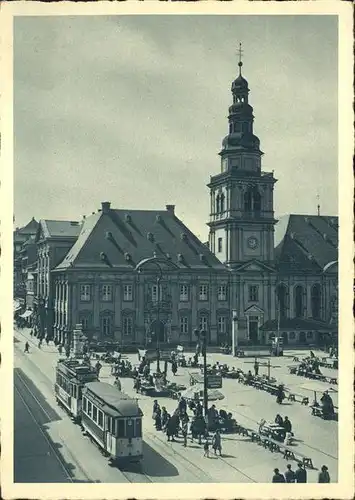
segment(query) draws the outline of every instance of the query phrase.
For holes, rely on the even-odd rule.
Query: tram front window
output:
[[[117,437],[125,437],[125,421],[121,419],[117,420]]]

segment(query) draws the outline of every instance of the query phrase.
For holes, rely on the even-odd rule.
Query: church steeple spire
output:
[[[230,167],[238,167],[239,170],[251,170],[255,173],[261,169],[260,158],[262,154],[260,150],[260,142],[253,132],[254,119],[252,106],[249,103],[249,93],[248,82],[242,75],[242,70],[243,64],[242,57],[243,53],[241,42],[237,51],[238,59],[239,74],[236,79],[232,82],[231,90],[233,99],[233,103],[229,108],[229,114],[228,118],[229,124],[229,133],[224,139],[222,143],[222,150],[220,154],[222,157],[222,171],[229,170]],[[252,166],[245,168],[248,162],[243,162],[241,155],[252,154],[256,155]],[[240,161],[236,161],[238,157]]]
[[[239,76],[241,76],[241,69],[243,65],[242,58],[243,52],[242,48],[242,44],[240,42],[239,45],[238,53],[239,57],[239,61],[238,63],[239,69]]]

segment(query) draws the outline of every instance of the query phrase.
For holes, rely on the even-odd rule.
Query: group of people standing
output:
[[[274,474],[272,479],[272,483],[307,483],[307,472],[303,464],[300,462],[296,471],[292,470],[292,465],[288,463],[286,472],[284,474],[280,473],[279,469],[277,468],[274,469]],[[327,466],[323,465],[318,475],[318,483],[330,483],[330,477]]]
[[[193,411],[194,415],[191,419],[187,413],[187,403],[185,399],[181,397],[175,410],[171,415],[164,406],[160,408],[158,401],[154,399],[152,417],[155,423],[156,430],[165,432],[167,436],[167,440],[174,442],[178,438],[181,432],[183,440],[183,446],[187,448],[188,436],[189,432],[191,441],[197,440],[201,446],[203,443],[204,453],[204,457],[209,457],[209,450],[211,445],[215,454],[222,454],[221,437],[220,432],[216,428],[210,442],[206,423],[203,414],[201,402],[197,401]],[[204,442],[202,443],[203,438]]]

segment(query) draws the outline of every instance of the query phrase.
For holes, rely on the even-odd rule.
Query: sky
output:
[[[17,17],[14,22],[14,200],[15,226],[23,226],[31,218],[80,220],[100,208],[102,201],[111,201],[112,208],[143,209],[164,209],[166,204],[176,204],[176,215],[203,240],[207,240],[210,199],[207,185],[211,176],[220,172],[219,152],[223,138],[228,132],[228,108],[232,102],[231,83],[238,74],[238,42],[243,44],[243,76],[249,81],[249,101],[255,110],[254,132],[261,141],[263,171],[273,171],[278,181],[274,190],[275,214],[279,216],[290,213],[316,214],[318,193],[322,215],[338,215],[337,184],[338,173],[337,116],[337,20],[335,16],[221,16],[135,15],[131,16],[87,16]]]

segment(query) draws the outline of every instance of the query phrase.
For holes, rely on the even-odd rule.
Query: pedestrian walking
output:
[[[204,445],[204,457],[210,458],[209,457],[209,443],[208,439],[206,439]]]
[[[318,483],[330,483],[330,476],[328,472],[328,467],[324,465],[321,467],[321,471],[318,476]]]
[[[172,363],[172,372],[174,376],[176,375],[177,371],[177,364],[175,360],[173,360]]]
[[[99,360],[98,360],[96,364],[95,363],[95,368],[97,375],[97,377],[99,377],[102,366]]]
[[[63,348],[62,344],[59,344],[58,349],[60,356],[62,353]]]
[[[212,446],[214,450],[214,452],[215,456],[217,453],[217,449],[219,452],[220,457],[221,455],[221,436],[219,430],[216,430],[212,438]]]
[[[38,343],[38,348],[41,349],[42,343],[42,339],[40,339]]]
[[[45,339],[47,346],[49,345],[49,339],[50,341],[48,334]]]
[[[298,468],[295,473],[296,484],[297,483],[307,483],[307,472],[303,466],[302,462],[298,463]]]
[[[285,395],[283,387],[283,385],[279,385],[277,389],[277,396],[276,401],[278,404],[282,404],[283,400],[285,399]]]
[[[274,474],[272,479],[272,483],[285,483],[285,477],[280,473],[278,468],[275,468],[274,470]]]
[[[30,335],[32,338],[33,334],[33,329],[31,329],[30,331]]]
[[[255,361],[254,366],[255,376],[258,376],[259,368],[259,364],[256,358]]]
[[[24,352],[27,353],[29,353],[29,345],[28,341],[26,341],[25,346]]]
[[[186,420],[185,419],[182,423],[182,428],[183,442],[183,446],[185,447],[187,446],[187,442],[188,426],[188,421]]]
[[[292,469],[292,468],[291,464],[287,464],[287,469],[284,475],[287,483],[295,483],[295,473]]]

